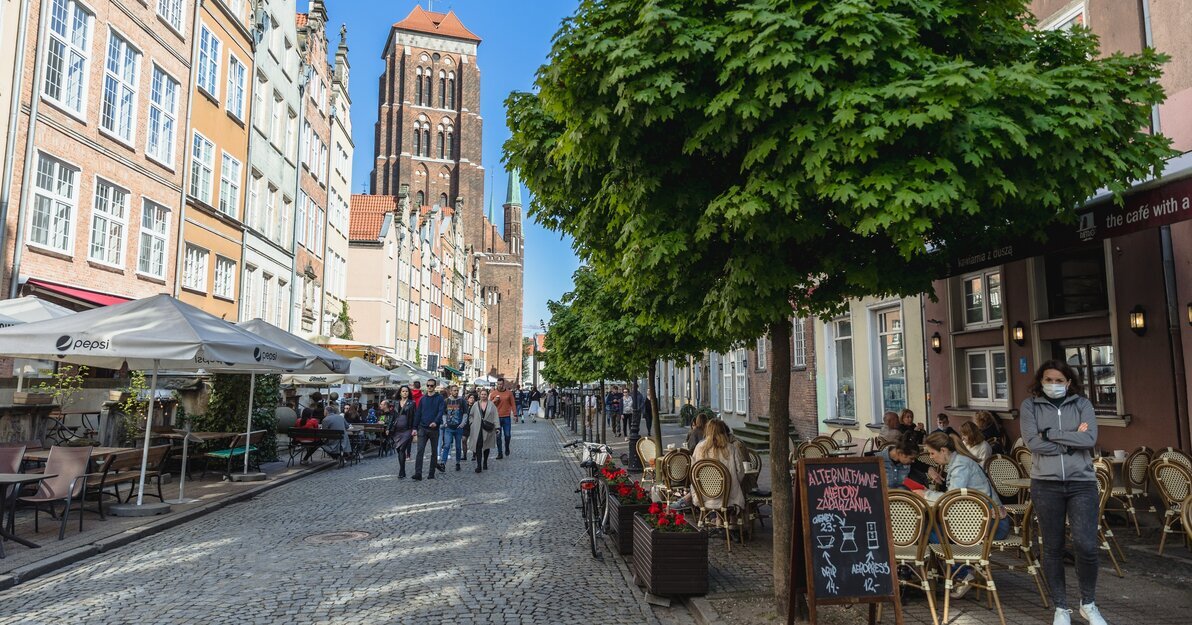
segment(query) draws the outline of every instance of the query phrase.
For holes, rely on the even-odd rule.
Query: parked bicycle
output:
[[[564,445],[564,449],[583,445],[580,467],[588,471],[589,476],[581,479],[576,493],[580,495],[582,513],[585,525],[585,534],[589,539],[592,554],[595,559],[603,559],[597,545],[599,537],[603,535],[607,517],[607,491],[603,481],[598,478],[598,473],[611,454],[611,449],[605,444],[577,441]]]

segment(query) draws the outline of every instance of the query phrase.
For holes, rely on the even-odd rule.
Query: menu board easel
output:
[[[792,524],[792,561],[788,624],[794,620],[801,596],[805,595],[810,624],[815,625],[817,605],[869,604],[869,624],[875,624],[877,604],[887,602],[893,603],[897,625],[902,625],[903,621],[886,493],[886,475],[880,459],[873,457],[799,459],[795,486],[794,518]]]

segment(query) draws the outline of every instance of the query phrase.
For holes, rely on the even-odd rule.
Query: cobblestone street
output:
[[[559,623],[652,624],[661,622],[639,593],[633,593],[620,558],[607,554],[604,563],[591,560],[578,517],[571,503],[575,482],[553,425],[542,421],[515,426],[512,459],[490,460],[491,471],[477,476],[470,467],[427,481],[398,480],[395,458],[369,459],[359,466],[323,472],[273,490],[254,499],[0,593],[0,624],[121,623],[301,623],[318,624],[375,623]],[[318,543],[307,538],[317,533],[367,531],[367,539]]]

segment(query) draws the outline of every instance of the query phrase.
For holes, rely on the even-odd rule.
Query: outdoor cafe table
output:
[[[38,548],[39,545],[10,533],[5,530],[9,506],[14,502],[21,486],[28,484],[34,484],[46,479],[57,477],[56,474],[47,475],[41,474],[22,474],[0,473],[0,558],[4,558],[5,554],[3,546],[3,540],[8,539],[31,548]]]
[[[189,441],[199,443],[208,443],[220,440],[233,438],[239,434],[235,432],[189,432]],[[186,440],[188,435],[184,430],[178,430],[167,433],[153,433],[154,438],[163,438],[171,440]]]
[[[116,453],[135,450],[139,448],[121,447],[91,447],[91,459],[95,461]],[[36,450],[25,451],[24,460],[28,462],[44,463],[48,461],[52,449],[40,449]]]
[[[852,451],[842,449],[840,450],[836,450],[828,451],[827,454],[830,457],[844,457],[853,455]]]

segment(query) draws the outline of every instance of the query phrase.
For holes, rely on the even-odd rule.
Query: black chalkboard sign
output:
[[[901,625],[902,620],[886,491],[885,471],[880,459],[875,457],[848,457],[841,458],[803,459],[798,462],[796,515],[801,513],[801,545],[795,542],[793,549],[802,547],[806,576],[801,585],[805,589],[811,624],[816,622],[816,604],[870,603],[870,623],[874,622],[876,603],[894,602],[897,623]]]

